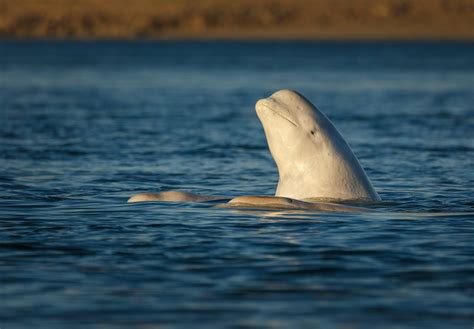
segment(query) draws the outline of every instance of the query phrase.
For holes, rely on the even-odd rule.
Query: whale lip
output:
[[[257,101],[256,106],[256,110],[257,114],[265,110],[268,110],[279,116],[283,119],[287,121],[291,124],[297,127],[299,126],[295,123],[295,122],[279,111],[271,106],[270,106],[269,102],[270,103],[268,99],[261,99]]]

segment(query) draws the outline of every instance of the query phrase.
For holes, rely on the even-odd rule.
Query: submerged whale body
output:
[[[259,100],[256,104],[256,112],[263,126],[269,149],[278,169],[279,180],[274,197],[249,196],[234,198],[226,205],[233,206],[246,206],[282,208],[318,209],[326,211],[336,210],[350,211],[351,207],[329,203],[316,202],[321,200],[342,201],[379,201],[380,198],[352,150],[339,132],[328,118],[315,106],[298,92],[289,90],[280,90],[267,98]],[[133,196],[128,202],[155,201],[203,201],[225,199],[225,197],[203,196],[184,192],[171,191],[158,193],[144,193]]]

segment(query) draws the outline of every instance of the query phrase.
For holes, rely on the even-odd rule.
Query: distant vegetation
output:
[[[474,39],[474,0],[205,0],[73,0],[0,0],[0,38],[78,38],[82,39],[105,38],[288,38],[328,39],[394,39]]]

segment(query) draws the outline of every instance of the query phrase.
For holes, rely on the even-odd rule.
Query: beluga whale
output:
[[[297,199],[309,199],[314,198],[336,200],[358,200],[379,201],[380,198],[355,155],[340,133],[328,118],[315,106],[299,93],[288,90],[280,90],[269,97],[258,101],[256,105],[256,112],[263,126],[270,151],[276,163],[279,174],[279,180],[275,195]]]
[[[346,205],[339,202],[376,202],[381,200],[363,168],[347,142],[329,119],[320,110],[301,94],[295,91],[284,89],[276,92],[267,98],[258,100],[255,107],[257,115],[262,124],[270,152],[278,169],[279,179],[274,196],[241,196],[233,198],[214,196],[206,196],[177,191],[170,191],[158,193],[141,193],[130,198],[127,202],[156,201],[188,201],[195,202],[213,200],[230,200],[223,206],[230,207],[242,207],[308,209],[327,211],[355,211],[359,208]]]

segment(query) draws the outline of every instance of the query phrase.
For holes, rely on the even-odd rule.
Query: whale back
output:
[[[301,199],[359,200],[376,201],[380,199],[361,165],[348,144],[333,124],[321,111],[302,95],[294,91],[288,90],[280,90],[269,97],[258,101],[256,105],[256,112],[263,126],[271,154],[277,166],[279,174],[279,180],[275,196]]]

